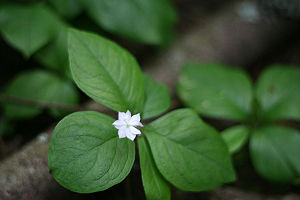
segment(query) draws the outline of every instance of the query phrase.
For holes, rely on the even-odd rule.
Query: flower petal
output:
[[[121,120],[117,120],[111,125],[113,125],[118,129],[119,129],[124,126],[126,126],[126,125],[125,121]]]
[[[130,120],[131,116],[131,112],[128,110],[127,109],[126,115],[126,119],[129,120]]]
[[[126,118],[126,113],[124,112],[119,112],[118,115],[118,119],[121,120]]]
[[[139,113],[133,116],[132,117],[129,122],[130,125],[134,126],[138,126],[143,127],[143,125],[140,121],[140,114]]]
[[[144,127],[143,126],[143,125],[140,121],[136,126]]]
[[[125,138],[126,136],[126,129],[124,128],[122,128],[118,130],[118,134],[119,138]]]
[[[129,127],[130,130],[132,134],[137,135],[141,134],[141,131],[136,128],[131,126],[132,127]]]
[[[135,139],[136,135],[131,132],[129,128],[124,129],[126,130],[126,137],[131,140],[133,141]]]
[[[136,126],[137,126],[137,125],[140,121],[140,114],[139,113],[137,114],[132,116],[129,122],[131,125]]]

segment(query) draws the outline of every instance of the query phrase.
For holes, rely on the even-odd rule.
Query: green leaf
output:
[[[223,138],[228,147],[230,153],[232,154],[239,151],[244,145],[246,142],[248,138],[249,133],[249,129],[246,127],[242,125],[237,125],[239,126],[234,126],[227,129],[222,132],[221,135]]]
[[[242,71],[238,69],[226,67],[219,64],[187,64],[181,70],[177,87],[177,91],[181,99],[185,105],[194,109],[202,115],[210,117],[221,118],[227,118],[232,120],[243,121],[247,120],[249,117],[251,112],[252,94],[252,89],[249,77]]]
[[[221,184],[235,180],[235,174],[232,165],[230,156],[226,145],[219,134],[215,130],[204,123],[195,112],[189,109],[181,109],[172,112],[160,118],[146,126],[142,129],[148,139],[156,165],[163,176],[171,183],[180,189],[188,191],[200,191],[213,189],[221,185]]]
[[[177,17],[173,7],[169,0],[139,0],[135,1],[129,0],[103,0],[99,1],[95,0],[81,0],[81,1],[87,12],[99,25],[108,31],[118,34],[127,38],[149,44],[164,44],[172,39],[172,29]]]
[[[4,137],[9,136],[16,132],[15,129],[15,124],[13,123],[4,116],[1,116],[0,119],[0,139],[2,139]]]
[[[138,137],[138,146],[139,150],[140,164],[142,176],[143,185],[146,197],[149,200],[158,200],[162,199],[166,200],[170,199],[171,195],[170,189],[170,185],[167,183],[158,170],[154,162],[150,148],[145,138],[146,137]]]
[[[258,173],[267,179],[273,181],[286,182],[294,180],[300,177],[300,135],[298,131],[290,128],[286,128],[277,126],[267,126],[258,129],[254,131],[252,136],[250,140],[250,150],[252,161]]]
[[[279,65],[273,65],[264,71],[261,75],[257,83],[256,88],[256,96],[261,107],[262,112],[260,118],[263,120],[274,120],[287,118],[292,119],[300,120],[300,108],[299,104],[300,100],[300,69],[298,68],[287,67]]]
[[[133,56],[128,52],[113,42],[94,34],[70,29],[69,34],[69,56],[71,71],[73,78],[80,89],[96,101],[116,111],[125,111],[128,109],[134,113],[141,113],[143,109],[144,99],[144,83],[143,76],[138,64]]]
[[[66,25],[61,25],[59,30],[54,40],[50,43],[47,46],[36,53],[35,58],[41,63],[48,68],[54,70],[63,74],[67,76],[67,77],[71,77],[71,73],[70,73],[68,57],[67,42],[67,33],[68,27],[67,29]]]
[[[21,51],[24,55],[24,56],[28,57],[43,46],[52,39],[55,35],[57,29],[57,25],[59,22],[55,15],[48,9],[44,6],[39,4],[40,5],[24,6],[16,5],[12,5],[2,6],[0,10],[0,30],[5,40],[17,49]]]
[[[170,94],[167,87],[163,84],[154,82],[150,76],[146,75],[144,75],[145,89],[145,98],[144,109],[143,113],[142,118],[145,119],[151,118],[159,115],[166,111],[167,111],[170,106],[171,102]]]
[[[79,0],[48,0],[49,3],[56,9],[59,14],[67,18],[73,18],[77,16],[80,12],[81,10],[81,6]]]
[[[50,73],[46,71],[39,70],[35,70],[22,73],[15,77],[5,90],[5,94],[12,96],[21,100],[39,102],[46,104],[48,103],[52,103],[67,104],[71,105],[77,104],[78,100],[78,94],[76,89],[70,81],[63,80],[58,77],[54,74]],[[14,118],[21,118],[32,117],[40,113],[43,109],[29,105],[19,104],[13,103],[3,102],[2,104],[4,108],[4,113],[7,117]]]
[[[74,105],[78,104],[79,98],[79,94],[75,86],[71,81],[67,80],[61,80],[60,79],[61,83],[57,83],[55,90],[53,85],[52,92],[55,97],[53,100],[53,102],[62,103],[68,105]],[[62,117],[70,113],[70,110],[66,109],[50,109],[50,114],[55,117]]]
[[[82,193],[90,193],[105,190],[110,187],[121,182],[129,173],[133,165],[135,156],[135,146],[133,142],[125,138],[119,140],[117,130],[113,126],[114,119],[99,113],[91,111],[79,112],[69,115],[59,122],[54,131],[51,138],[48,157],[50,172],[61,185],[72,191]]]

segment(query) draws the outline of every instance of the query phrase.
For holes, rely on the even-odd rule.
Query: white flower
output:
[[[118,132],[119,138],[123,138],[126,137],[133,141],[137,135],[141,134],[141,131],[136,128],[134,128],[138,126],[143,127],[142,123],[140,121],[140,115],[139,113],[131,117],[131,114],[129,110],[126,111],[128,112],[119,112],[118,115],[118,120],[117,120],[111,125],[114,125],[118,130]]]

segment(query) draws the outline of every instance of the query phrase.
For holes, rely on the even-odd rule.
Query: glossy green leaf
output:
[[[163,44],[169,41],[172,36],[172,28],[176,20],[176,14],[172,5],[169,0],[139,0],[135,1],[129,0],[103,0],[99,1],[95,0],[80,0],[87,11],[87,12],[100,26],[109,31],[134,40],[150,44]]]
[[[295,180],[296,178],[300,178],[300,134],[296,129],[287,128],[276,126],[267,126],[258,129],[254,131],[252,136],[250,140],[250,150],[252,161],[258,173],[268,180],[275,181],[285,182]]]
[[[143,185],[146,197],[149,200],[158,200],[162,199],[166,200],[170,199],[171,195],[170,186],[165,180],[160,173],[157,168],[154,162],[150,148],[145,138],[146,137],[138,137],[138,146],[139,150],[140,164],[142,176]]]
[[[282,119],[287,118],[300,120],[300,105],[299,107],[300,99],[300,69],[298,68],[287,67],[278,65],[274,65],[264,71],[261,75],[257,83],[256,88],[256,96],[261,107],[262,112],[260,118],[263,120],[271,120]]]
[[[154,82],[150,76],[146,75],[144,76],[145,88],[145,98],[144,109],[143,113],[142,118],[145,119],[151,118],[159,115],[166,111],[167,111],[170,106],[171,102],[170,94],[167,87],[163,84]]]
[[[144,83],[143,76],[138,64],[133,56],[115,43],[111,41],[94,34],[70,29],[69,34],[69,46],[68,46],[71,71],[73,78],[80,89],[96,101],[116,111],[125,111],[128,109],[135,113],[141,113],[143,109],[144,99]]]
[[[134,143],[126,138],[120,139],[118,137],[117,130],[113,126],[114,119],[99,113],[91,111],[79,112],[69,115],[59,122],[54,131],[51,138],[48,157],[50,172],[56,180],[63,186],[72,191],[82,193],[90,193],[105,190],[110,187],[121,182],[129,173],[133,165],[135,156],[135,150]]]
[[[68,53],[67,46],[67,33],[68,27],[67,29],[66,25],[61,25],[54,40],[50,42],[47,46],[36,53],[35,58],[41,63],[48,68],[54,70],[63,74],[69,77],[71,77],[70,71],[69,68]]]
[[[222,132],[221,135],[223,138],[228,147],[230,153],[232,154],[240,150],[244,145],[248,139],[249,131],[250,130],[246,127],[242,125],[237,125],[239,126],[234,126],[227,129]]]
[[[49,3],[56,9],[59,14],[65,17],[69,18],[73,18],[77,16],[80,12],[81,10],[81,6],[79,0],[48,0]]]
[[[172,112],[160,118],[146,126],[142,129],[148,139],[153,155],[156,164],[159,170],[166,180],[173,184],[180,189],[188,191],[202,191],[216,188],[224,183],[234,181],[235,179],[235,174],[232,165],[230,156],[226,145],[219,134],[214,129],[210,127],[201,120],[195,112],[189,109],[181,109]]]
[[[5,40],[17,49],[21,51],[27,58],[52,39],[55,35],[57,28],[58,20],[54,14],[48,9],[44,6],[39,4],[40,5],[24,6],[18,5],[14,5],[2,6],[0,9],[0,30]]]
[[[244,121],[248,119],[251,113],[252,93],[251,81],[247,75],[242,71],[236,68],[231,68],[223,66],[219,64],[187,64],[181,70],[177,87],[177,91],[181,99],[185,105],[194,109],[202,115],[210,117],[230,119],[233,120]]]
[[[31,117],[36,115],[40,113],[42,109],[34,106],[34,102],[38,101],[45,104],[48,103],[53,103],[73,105],[78,103],[78,94],[75,87],[70,81],[61,79],[54,74],[49,72],[40,70],[30,71],[22,73],[15,77],[12,81],[7,87],[4,92],[6,94],[20,99],[20,101],[24,100],[29,101],[35,101],[29,105],[24,105],[21,101],[18,105],[17,102],[11,103],[6,102],[2,102],[4,109],[4,113],[7,117],[14,118],[22,118]]]

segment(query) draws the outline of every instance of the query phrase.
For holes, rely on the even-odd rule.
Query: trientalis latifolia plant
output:
[[[223,132],[222,135],[226,142],[231,153],[238,151],[249,139],[249,145],[250,155],[254,166],[258,173],[265,178],[272,181],[285,182],[289,182],[297,180],[300,176],[300,136],[299,131],[291,127],[283,126],[282,120],[286,119],[293,120],[300,120],[300,69],[298,68],[274,65],[262,72],[254,87],[246,73],[238,69],[225,67],[218,64],[187,64],[182,69],[180,73],[177,90],[180,97],[185,105],[194,109],[200,114],[204,116],[231,120],[242,123],[242,125],[233,126]]]
[[[147,124],[143,120],[159,116],[170,107],[170,94],[164,85],[155,82],[148,76],[142,73],[134,57],[128,52],[113,42],[91,33],[70,29],[68,37],[68,49],[71,73],[76,84],[81,90],[94,100],[118,112],[118,120],[98,112],[90,111],[76,112],[67,116],[59,122],[54,131],[50,142],[49,155],[49,166],[51,174],[61,185],[75,192],[84,193],[103,191],[124,180],[131,170],[135,159],[135,141],[137,140],[143,184],[147,199],[170,199],[170,183],[181,190],[190,191],[201,191],[216,188],[224,183],[234,181],[235,175],[232,165],[230,155],[226,145],[218,132],[202,121],[196,112],[191,109],[179,109],[171,112]]]

